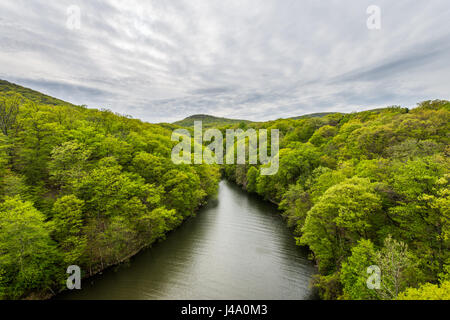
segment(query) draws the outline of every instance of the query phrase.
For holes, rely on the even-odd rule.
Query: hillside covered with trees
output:
[[[400,107],[393,107],[349,114],[334,114],[297,120],[289,119],[273,121],[252,125],[256,128],[280,129],[280,166],[276,175],[262,176],[258,165],[227,165],[224,170],[226,177],[242,186],[249,192],[255,193],[278,205],[288,224],[293,228],[298,246],[308,246],[312,252],[311,257],[318,265],[319,274],[313,280],[323,299],[449,299],[450,237],[450,214],[449,167],[450,101],[435,100],[421,103],[412,110]],[[373,291],[367,287],[367,268],[373,265],[379,267],[381,283],[379,289]]]
[[[271,176],[260,175],[261,165],[174,165],[171,160],[171,151],[176,142],[171,141],[171,133],[178,125],[151,124],[103,110],[89,109],[71,104],[7,82],[0,82],[0,299],[46,298],[64,288],[67,265],[76,264],[89,276],[111,265],[124,261],[177,227],[216,193],[220,174],[277,205],[294,233],[298,245],[308,247],[320,273],[313,280],[323,299],[450,299],[450,219],[449,162],[450,102],[439,100],[423,102],[413,109],[393,107],[349,114],[336,113],[256,123],[237,121],[220,123],[222,132],[229,128],[280,129],[280,164],[278,172]],[[381,288],[374,290],[367,288],[368,266],[377,266],[381,272]]]
[[[233,119],[218,117],[207,115],[200,114],[198,115],[193,115],[188,117],[184,119],[173,123],[175,125],[192,128],[195,121],[201,121],[203,127],[207,128],[218,127],[222,127],[228,125],[241,124],[239,125],[244,126],[247,124],[251,123],[251,121],[245,120]]]
[[[182,221],[195,213],[196,209],[216,194],[220,174],[218,167],[211,165],[174,165],[170,158],[172,146],[170,125],[161,126],[145,123],[103,110],[88,109],[70,104],[6,82],[0,82],[0,298],[10,299],[47,297],[65,288],[67,266],[74,264],[80,266],[85,276],[92,275],[110,265],[123,261],[164,236],[169,231],[177,227]]]

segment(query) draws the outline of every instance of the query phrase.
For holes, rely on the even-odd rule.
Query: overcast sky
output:
[[[0,5],[0,78],[32,88],[73,103],[108,109],[152,122],[171,122],[198,113],[254,120],[265,120],[326,111],[350,112],[390,105],[414,106],[418,102],[429,99],[450,99],[450,0],[379,1],[353,0],[318,1],[314,0],[207,0],[127,1],[59,0],[1,0]],[[377,5],[381,10],[381,30],[369,30],[366,23],[370,15],[366,11],[369,5]],[[80,28],[76,29],[76,11],[67,9],[74,4],[80,9]]]

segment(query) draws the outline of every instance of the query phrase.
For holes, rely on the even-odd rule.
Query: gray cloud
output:
[[[42,0],[4,0],[0,4],[0,78],[19,83],[71,102],[98,108],[106,108],[151,122],[174,121],[195,113],[256,120],[266,120],[324,111],[348,112],[396,104],[411,106],[422,100],[438,98],[449,99],[450,55],[450,6],[447,0],[413,1],[361,0],[320,2],[312,0],[297,1],[285,0],[236,0],[224,1],[214,0],[134,1],[64,0],[51,2]],[[381,31],[368,30],[366,8],[373,3],[381,7]],[[67,7],[77,4],[81,10],[81,30],[71,30],[66,27]]]
[[[448,51],[450,48],[450,32],[449,35],[435,42],[426,44],[420,48],[416,48],[413,52],[409,52],[393,59],[389,61],[382,61],[380,65],[371,66],[362,70],[359,70],[342,75],[333,80],[334,83],[338,83],[344,81],[378,81],[386,78],[389,79],[392,75],[396,75],[404,72],[408,72],[414,69],[428,67],[429,64],[437,60],[442,60],[443,61],[449,56]]]

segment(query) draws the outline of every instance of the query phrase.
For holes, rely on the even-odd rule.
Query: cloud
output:
[[[449,97],[450,58],[449,39],[450,6],[446,0],[422,2],[377,0],[381,10],[381,30],[368,30],[366,9],[373,1],[362,0],[317,2],[312,0],[299,1],[285,0],[231,0],[227,1],[211,0],[138,1],[62,0],[57,2],[16,0],[0,2],[0,78],[19,83],[71,102],[98,108],[106,108],[151,122],[174,121],[193,114],[204,113],[227,117],[266,120],[317,112],[332,111],[347,112],[396,104],[411,106],[422,100]],[[80,7],[81,27],[78,31],[67,28],[67,8],[72,5]]]

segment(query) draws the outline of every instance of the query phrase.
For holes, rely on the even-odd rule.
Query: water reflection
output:
[[[103,274],[82,282],[82,290],[66,292],[56,298],[63,299],[308,299],[314,297],[308,284],[315,269],[307,258],[307,252],[296,246],[293,237],[274,206],[242,191],[235,185],[226,181],[221,181],[218,199],[209,203],[196,216],[185,223],[177,230],[170,234],[165,241],[158,243],[131,259],[130,263],[106,270]]]

